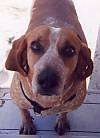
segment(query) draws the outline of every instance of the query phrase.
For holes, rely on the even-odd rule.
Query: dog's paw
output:
[[[61,117],[60,119],[58,119],[55,126],[55,130],[58,134],[59,135],[64,135],[66,133],[64,132],[68,132],[70,129],[70,128],[69,124],[67,120],[63,120]]]
[[[20,128],[19,133],[19,134],[24,135],[35,135],[36,133],[36,128],[34,124],[32,123],[23,123]]]

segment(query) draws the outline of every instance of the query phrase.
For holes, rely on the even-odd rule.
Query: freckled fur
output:
[[[84,99],[86,95],[86,78],[91,75],[93,68],[93,63],[91,59],[91,54],[90,50],[87,46],[86,37],[85,39],[84,33],[78,19],[74,5],[71,0],[36,0],[32,7],[31,16],[28,28],[25,34],[21,37],[18,40],[14,41],[12,48],[9,54],[5,65],[8,70],[16,71],[13,78],[11,86],[11,95],[14,100],[18,106],[21,112],[22,120],[22,124],[19,133],[22,134],[29,135],[36,134],[36,128],[32,121],[32,119],[28,111],[33,106],[25,98],[22,92],[20,85],[20,80],[24,90],[26,94],[30,99],[35,101],[45,107],[53,107],[48,110],[41,112],[45,115],[56,113],[61,113],[60,117],[56,124],[56,131],[59,135],[63,135],[67,131],[65,126],[68,124],[66,116],[67,112],[69,112],[77,108],[82,104]],[[60,84],[55,90],[58,95],[56,96],[43,96],[38,93],[37,77],[40,72],[47,67],[49,66],[55,69],[60,77]],[[75,47],[76,55],[71,58],[63,59],[57,50],[62,48],[67,41],[71,43]],[[40,42],[44,49],[44,53],[42,55],[38,55],[33,52],[30,47],[33,41],[40,41]],[[70,101],[64,102],[70,98],[71,98],[72,94],[76,94],[75,98]]]

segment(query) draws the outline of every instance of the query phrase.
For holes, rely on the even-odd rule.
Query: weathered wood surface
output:
[[[68,118],[70,125],[71,129],[69,133],[67,134],[72,138],[74,138],[74,136],[99,136],[100,138],[100,118],[99,120],[100,114],[100,100],[99,98],[97,99],[95,98],[98,97],[100,97],[98,94],[98,96],[95,94],[88,94],[86,99],[84,103],[81,107],[74,111],[68,114]],[[7,95],[2,98],[5,102],[3,106],[0,109],[0,134],[14,134],[18,135],[18,131],[21,121],[21,120],[18,108],[17,107],[10,98],[8,93],[8,97]],[[54,116],[38,117],[34,117],[34,121],[37,127],[38,131],[37,135],[43,136],[44,134],[44,138],[47,133],[49,137],[49,135],[56,136],[56,134],[54,131],[54,126],[56,118],[56,115],[52,115]],[[95,102],[94,103],[94,99],[96,99]]]
[[[94,91],[95,93],[95,91],[99,93],[100,93],[100,28],[99,28],[97,40],[96,51],[95,49],[94,60],[94,67],[93,72],[91,78],[90,84],[89,87],[89,91]]]
[[[0,136],[0,138],[100,138],[96,136],[87,137],[89,136],[80,136],[82,137],[78,136],[63,136],[59,137],[57,136],[53,136],[51,137],[50,135],[42,136],[20,136],[12,135],[14,136],[8,135],[9,136],[5,135],[1,135],[3,136]]]

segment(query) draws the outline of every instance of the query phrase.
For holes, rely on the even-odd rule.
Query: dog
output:
[[[7,70],[15,71],[11,86],[11,96],[14,100],[19,108],[21,113],[22,119],[22,124],[18,134],[24,134],[29,135],[36,134],[36,128],[29,113],[28,109],[33,109],[35,113],[46,115],[52,114],[54,113],[58,114],[58,118],[55,127],[55,131],[60,135],[66,134],[65,132],[69,131],[69,126],[67,118],[67,113],[79,107],[83,102],[86,95],[86,78],[92,74],[93,67],[93,63],[91,57],[91,51],[87,46],[87,42],[83,31],[78,19],[77,14],[73,2],[70,0],[35,0],[34,4],[32,8],[30,22],[27,30],[23,36],[13,42],[13,45],[7,58],[5,65]]]

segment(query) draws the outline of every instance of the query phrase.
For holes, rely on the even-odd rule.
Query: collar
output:
[[[28,97],[25,93],[23,89],[21,81],[20,82],[20,87],[25,98],[30,102],[33,107],[34,112],[40,114],[41,114],[41,111],[47,110],[51,108],[52,107],[48,108],[45,108],[40,105],[40,104],[35,101],[34,101],[29,98]]]

